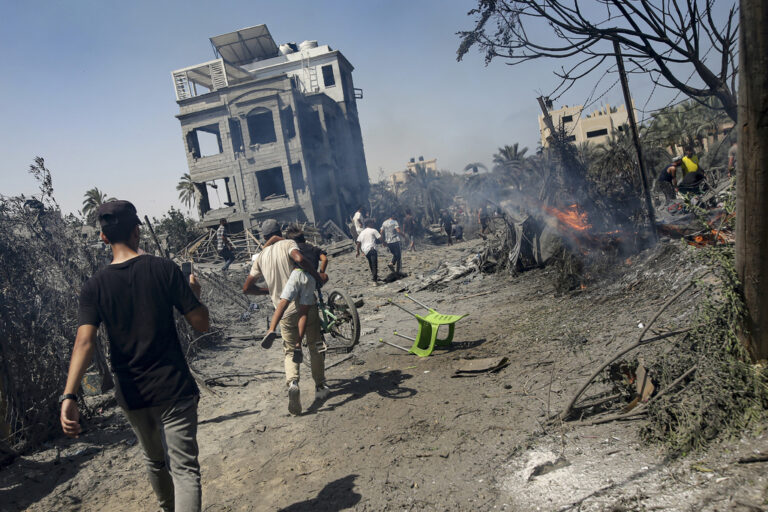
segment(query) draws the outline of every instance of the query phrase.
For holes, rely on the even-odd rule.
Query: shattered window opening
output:
[[[297,163],[295,164],[291,164],[289,169],[292,186],[294,191],[299,190],[303,192],[306,188],[306,183],[304,179],[302,167],[301,163]]]
[[[229,121],[230,137],[231,137],[233,149],[235,153],[242,152],[244,151],[244,147],[242,133],[241,125],[239,119],[230,118]]]
[[[571,115],[567,115],[569,116],[563,116],[561,119],[562,123],[568,123],[573,121],[573,116]]]
[[[222,153],[223,149],[220,132],[218,124],[212,124],[193,129],[187,133],[187,139],[188,151],[192,154],[193,158],[199,158],[216,155]]]
[[[322,71],[324,86],[327,88],[332,87],[336,84],[332,65],[321,66]]]
[[[604,128],[605,129],[600,129],[587,132],[586,136],[588,137],[586,138],[592,138],[600,136],[607,135],[608,131]]]
[[[246,118],[250,145],[273,143],[277,141],[276,136],[272,112],[268,109],[262,107],[252,110]]]
[[[283,172],[281,167],[277,167],[255,172],[259,191],[260,200],[263,201],[287,196],[285,184],[283,176]]]
[[[229,188],[229,177],[228,177],[205,181],[204,183],[210,209],[218,209],[233,206],[234,204],[231,200],[231,194]]]
[[[286,137],[290,139],[295,137],[296,133],[293,111],[292,107],[289,106],[281,110],[281,123],[285,131]]]

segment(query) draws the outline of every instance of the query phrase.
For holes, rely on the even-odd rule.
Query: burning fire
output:
[[[587,213],[580,211],[577,204],[572,204],[563,211],[553,207],[545,207],[545,210],[551,215],[557,218],[559,223],[564,226],[577,231],[585,231],[591,229],[592,225],[588,221]]]
[[[726,245],[729,241],[724,232],[713,229],[708,233],[694,236],[692,239],[688,239],[688,244],[697,247],[703,247],[707,245],[718,244]]]

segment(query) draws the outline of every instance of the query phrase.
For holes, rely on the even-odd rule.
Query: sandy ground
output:
[[[268,351],[236,335],[262,332],[268,308],[263,308],[247,322],[239,322],[237,307],[216,311],[230,320],[233,339],[200,350],[192,366],[214,383],[215,396],[201,396],[199,438],[201,452],[204,510],[369,511],[392,510],[766,510],[766,463],[738,464],[738,458],[768,451],[768,436],[755,432],[712,446],[708,451],[669,461],[661,447],[642,443],[637,433],[644,420],[589,426],[547,423],[547,417],[563,408],[584,379],[604,358],[636,340],[643,322],[689,280],[690,274],[679,271],[685,250],[673,241],[637,256],[581,290],[562,295],[554,293],[554,270],[541,268],[518,276],[478,275],[460,278],[431,291],[414,292],[414,296],[441,312],[471,314],[458,324],[454,346],[422,359],[378,342],[379,337],[398,344],[408,343],[392,335],[393,330],[415,335],[415,320],[386,301],[391,298],[412,311],[418,307],[403,298],[401,290],[414,290],[442,262],[461,262],[479,250],[480,240],[451,246],[430,246],[404,256],[405,279],[373,288],[364,258],[348,254],[332,259],[328,289],[341,288],[365,301],[360,310],[363,334],[360,344],[350,356],[328,355],[329,399],[314,402],[314,386],[307,367],[302,368],[302,416],[289,416],[279,344]],[[21,458],[0,472],[0,510],[156,510],[156,502],[145,476],[138,447],[119,410],[103,396],[104,404],[79,440],[58,439],[42,451]],[[454,379],[456,369],[468,359],[507,356],[512,363],[501,371]],[[681,306],[664,315],[659,325],[684,325],[689,309]],[[237,270],[229,275],[234,284],[246,274]],[[538,474],[545,463],[555,463],[549,472]]]

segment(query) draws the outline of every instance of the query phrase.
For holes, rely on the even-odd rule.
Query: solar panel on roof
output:
[[[258,60],[268,59],[278,55],[278,48],[266,25],[262,24],[209,38],[218,55],[228,63],[239,66]]]

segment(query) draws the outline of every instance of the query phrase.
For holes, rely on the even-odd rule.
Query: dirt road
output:
[[[558,296],[553,289],[554,270],[540,269],[519,276],[471,275],[413,295],[444,313],[471,313],[458,324],[454,346],[422,359],[377,342],[379,338],[403,344],[391,331],[415,334],[415,320],[386,302],[389,297],[414,310],[398,291],[416,288],[442,262],[461,262],[478,250],[480,241],[432,247],[404,256],[406,279],[378,287],[371,286],[365,260],[348,253],[331,261],[329,288],[340,287],[365,300],[360,312],[364,336],[351,357],[328,356],[329,399],[313,402],[314,387],[307,368],[303,368],[301,387],[304,413],[298,417],[289,416],[279,345],[266,352],[252,341],[235,339],[204,349],[192,365],[215,384],[216,396],[204,395],[200,401],[200,437],[204,510],[370,511],[391,510],[763,510],[766,485],[764,464],[737,465],[737,458],[758,451],[768,452],[768,438],[755,434],[713,447],[710,452],[668,462],[661,447],[644,445],[637,436],[641,421],[577,427],[546,423],[547,416],[562,409],[582,381],[608,355],[635,340],[641,323],[688,281],[690,274],[678,272],[683,250],[672,243],[647,251],[580,291]],[[0,473],[0,509],[5,510],[155,510],[156,502],[145,477],[138,447],[118,410],[110,405],[92,420],[85,435],[74,441],[60,439],[41,452],[23,457]],[[512,363],[500,372],[455,379],[455,369],[468,359],[507,356]],[[684,321],[689,312],[683,304],[663,320],[671,325]],[[263,325],[263,319],[255,319],[249,329]]]

